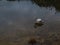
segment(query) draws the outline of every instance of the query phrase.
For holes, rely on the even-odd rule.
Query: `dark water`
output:
[[[27,37],[34,35],[42,35],[43,34],[44,35],[48,33],[49,32],[60,32],[60,12],[56,11],[55,7],[46,7],[48,8],[44,7],[39,7],[38,5],[34,4],[30,1],[25,1],[15,2],[17,1],[13,2],[1,1],[0,4],[0,40],[2,40],[7,41],[5,40],[10,41],[18,40],[19,38],[19,41],[22,36],[22,38],[25,37],[29,36]],[[44,20],[45,24],[41,27],[37,29],[34,29],[33,24],[34,26],[35,18],[40,18]],[[15,44],[11,42],[12,44],[11,45]],[[34,33],[32,32],[37,31]],[[3,45],[6,43],[2,44]],[[8,45],[7,42],[6,44]]]

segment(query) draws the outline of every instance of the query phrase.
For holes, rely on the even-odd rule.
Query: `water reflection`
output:
[[[24,29],[24,30],[28,30],[31,29],[32,30],[32,27],[33,25],[32,25],[34,21],[34,17],[41,17],[42,19],[44,19],[44,20],[48,20],[48,17],[50,17],[51,15],[55,15],[55,10],[53,9],[53,10],[49,10],[49,8],[47,9],[43,7],[40,9],[40,7],[37,6],[38,5],[32,4],[31,2],[20,2],[20,3],[14,2],[14,3],[8,3],[8,2],[1,4],[2,5],[0,9],[1,11],[0,12],[1,12],[1,14],[0,17],[2,18],[0,20],[1,20],[1,23],[0,24],[2,25],[2,28],[5,28],[6,27],[6,28],[11,26],[13,26],[12,28],[10,28],[12,30],[12,28],[14,29],[15,28],[16,28],[16,31],[18,28],[19,30],[23,30]],[[13,24],[13,25],[10,25],[10,24]],[[9,4],[7,5],[7,3]],[[4,8],[3,6],[5,6]],[[4,24],[2,25],[2,23]],[[4,25],[6,26],[4,27]],[[13,27],[15,27],[13,28]],[[52,13],[53,12],[53,13]],[[30,26],[31,25],[31,26]]]
[[[20,1],[19,3],[18,2],[6,2],[4,3],[2,2],[2,3],[0,3],[0,38],[1,40],[5,40],[7,41],[10,40],[10,41],[16,41],[17,40],[17,41],[20,41],[21,39],[20,39],[22,37],[22,40],[23,40],[23,38],[25,38],[25,37],[34,36],[34,35],[41,35],[44,36],[44,35],[46,36],[45,34],[47,34],[48,33],[48,31],[56,31],[57,30],[57,33],[59,31],[60,28],[59,27],[60,27],[60,18],[59,17],[60,17],[60,12],[56,12],[56,11],[54,7],[47,7],[46,9],[45,7],[40,7],[37,5],[36,4],[32,4],[32,2],[31,1]],[[36,29],[33,28],[33,25],[35,21],[36,16],[37,18],[40,18],[43,19],[45,21],[45,25],[40,28]],[[50,10],[52,8],[52,10]],[[34,31],[35,33],[33,33]],[[55,27],[57,27],[55,28]],[[58,29],[58,30],[57,29]],[[36,31],[36,32],[35,31]],[[28,39],[28,38],[27,38]],[[19,42],[18,42],[19,43]]]
[[[34,3],[35,3],[40,6],[45,7],[43,6],[47,7],[54,6],[58,12],[59,10],[60,12],[60,5],[59,7],[60,1],[60,0],[30,0]]]

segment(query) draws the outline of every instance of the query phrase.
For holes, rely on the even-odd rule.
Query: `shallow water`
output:
[[[33,36],[31,35],[35,36],[33,35],[39,35],[44,34],[44,35],[48,33],[49,32],[59,32],[60,30],[59,26],[60,28],[60,12],[56,11],[55,8],[56,7],[46,7],[48,8],[44,7],[40,7],[34,3],[34,4],[30,1],[25,1],[15,2],[17,1],[13,2],[9,2],[5,1],[6,2],[1,1],[3,2],[0,2],[0,40],[8,40],[8,39],[12,41],[12,40],[16,40],[21,38],[22,37]],[[35,18],[40,18],[45,22],[43,26],[37,29],[34,29],[33,24],[34,26]]]

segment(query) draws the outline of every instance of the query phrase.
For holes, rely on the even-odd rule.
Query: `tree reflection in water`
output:
[[[59,12],[60,8],[60,0],[31,0],[32,2],[37,4],[37,5],[45,7],[49,7],[52,6],[56,8],[56,10],[58,10]]]

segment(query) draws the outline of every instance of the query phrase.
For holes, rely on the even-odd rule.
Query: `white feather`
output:
[[[39,22],[43,20],[42,19],[38,19],[35,21]]]

